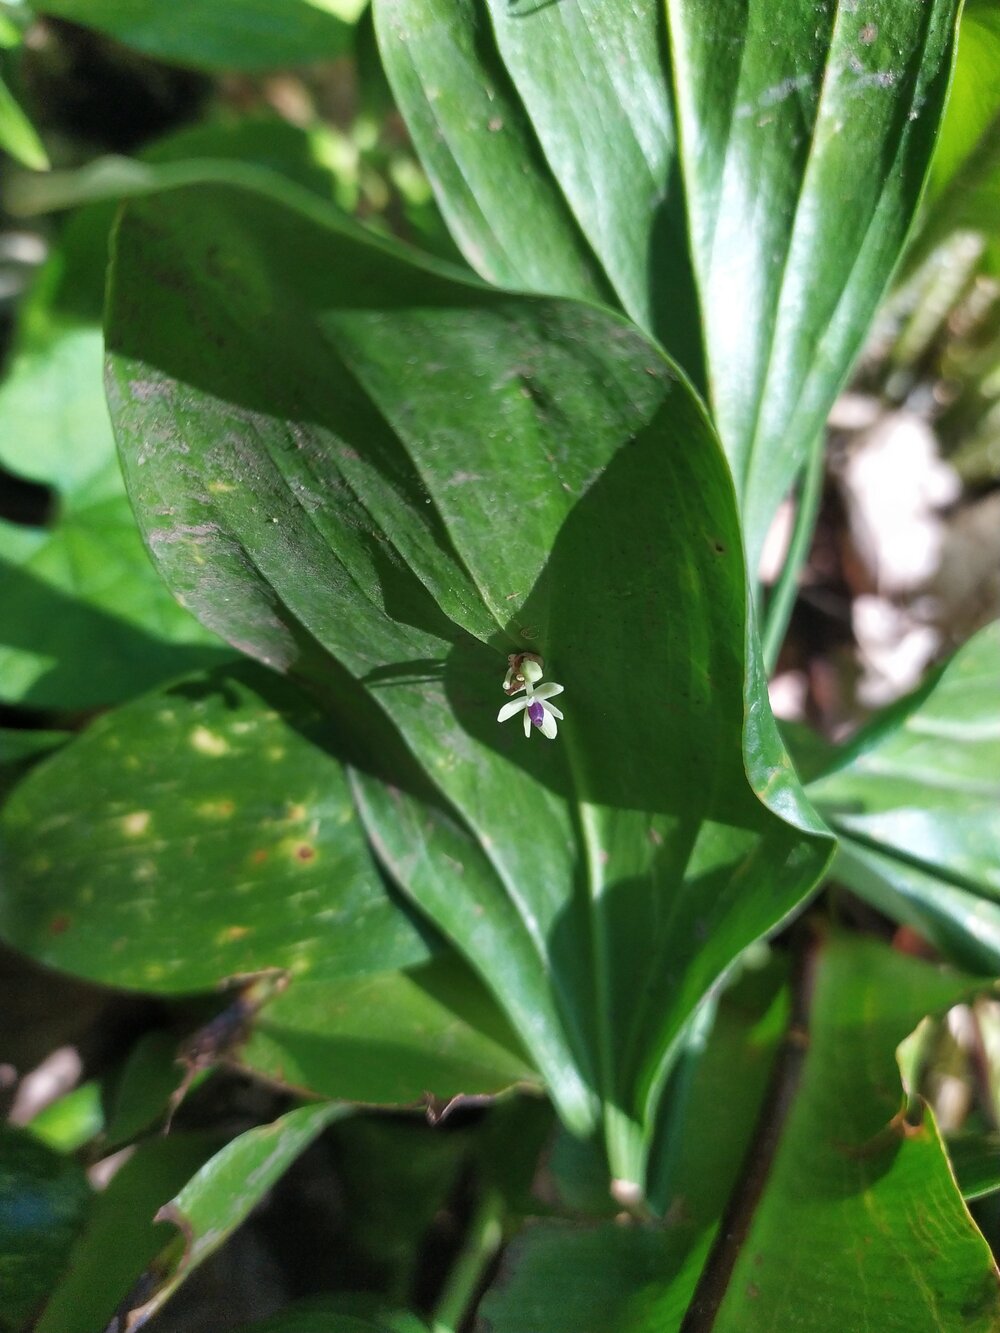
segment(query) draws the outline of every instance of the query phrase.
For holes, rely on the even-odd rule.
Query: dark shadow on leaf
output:
[[[522,3],[522,0],[508,0],[508,8],[512,17],[523,18],[532,16],[554,5],[559,4],[563,0],[530,0],[526,3]]]
[[[173,676],[235,660],[233,651],[225,646],[171,643],[151,635],[144,630],[85,601],[73,597],[22,568],[0,558],[0,603],[4,609],[0,623],[0,645],[53,660],[51,665],[25,690],[18,703],[75,709],[111,704],[134,696]],[[62,706],[60,695],[71,701]]]
[[[707,495],[690,458],[679,448],[667,451],[661,425],[656,418],[638,435],[625,443],[571,511],[558,534],[548,562],[508,634],[515,643],[522,624],[538,629],[538,638],[521,643],[544,656],[546,677],[564,684],[562,735],[553,743],[533,734],[526,742],[517,718],[498,727],[495,717],[504,697],[499,688],[506,665],[502,655],[472,639],[459,638],[449,657],[446,682],[449,703],[462,726],[476,738],[561,794],[611,807],[726,820],[755,827],[761,810],[745,782],[733,782],[733,771],[742,772],[743,607],[741,582],[735,578],[731,562],[739,560],[739,535],[726,507],[727,494]],[[681,405],[670,397],[660,411],[677,413]]]
[[[445,659],[441,658],[389,665],[374,669],[361,678],[361,683],[371,688],[396,684],[430,683],[440,679],[445,669],[446,664]]]

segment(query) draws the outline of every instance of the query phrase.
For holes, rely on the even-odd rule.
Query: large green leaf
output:
[[[831,827],[841,836],[834,875],[890,916],[913,925],[965,967],[994,976],[1000,969],[1000,624],[985,627],[917,692],[872,721],[807,788]]]
[[[426,960],[428,946],[406,912],[391,900],[364,843],[342,767],[325,747],[330,730],[321,710],[284,680],[246,664],[240,671],[190,679],[107,714],[19,784],[0,816],[0,858],[5,889],[0,905],[0,934],[41,962],[107,984],[175,994],[213,987],[227,977],[285,968],[294,978],[344,979]]]
[[[336,982],[304,978],[265,1005],[238,1057],[242,1066],[296,1090],[365,1104],[430,1106],[461,1095],[495,1094],[516,1085],[537,1087],[538,1078],[489,996],[464,964],[447,956],[408,972],[387,972]]]
[[[498,0],[479,5],[470,0],[377,0],[374,7],[383,58],[397,98],[456,239],[473,268],[491,280],[534,291],[589,297],[607,292],[647,331],[654,332],[697,382],[703,378],[698,319],[686,239],[683,198],[676,176],[676,150],[661,4],[652,0],[611,7],[602,0],[567,0],[529,7]]]
[[[807,964],[771,1098],[760,1120],[752,1151],[692,1301],[689,1265],[677,1270],[676,1224],[685,1222],[682,1209],[662,1227],[568,1232],[546,1228],[520,1242],[483,1306],[483,1328],[492,1333],[632,1333],[678,1328],[736,1333],[792,1327],[823,1333],[847,1329],[995,1329],[1000,1317],[996,1264],[963,1205],[932,1116],[922,1104],[904,1105],[894,1048],[928,1010],[940,1010],[969,994],[972,979],[946,974],[870,941],[833,938]]]
[[[83,218],[68,233],[47,266],[22,318],[20,339],[7,375],[0,387],[0,468],[53,489],[55,513],[48,526],[31,526],[0,520],[0,699],[45,708],[79,709],[109,703],[166,678],[225,657],[225,650],[168,596],[146,556],[124,491],[101,382],[103,339],[98,325],[81,321],[74,308],[83,281],[100,282],[99,266],[90,278],[91,260],[101,265],[102,228]]]
[[[0,467],[54,488],[56,512],[44,527],[0,523],[0,596],[5,612],[0,629],[0,700],[73,710],[116,702],[182,673],[229,656],[166,592],[143,550],[123,488],[103,390],[101,316],[108,235],[117,198],[164,183],[231,176],[254,181],[274,171],[330,198],[337,180],[322,162],[322,136],[263,117],[188,128],[149,147],[142,160],[103,158],[78,171],[15,179],[5,188],[5,201],[17,211],[96,205],[78,212],[66,227],[20,318],[17,352],[0,391]]]
[[[897,260],[920,194],[948,84],[957,0],[874,0],[865,6],[725,0],[706,17],[702,0],[667,0],[666,13],[652,0],[615,7],[596,0],[446,5],[440,0],[375,0],[376,19],[390,79],[456,236],[472,266],[494,279],[538,290],[590,295],[596,288],[590,269],[581,277],[575,222],[623,308],[646,330],[655,333],[700,385],[703,359],[717,426],[737,480],[751,569],[777,505],[794,481],[856,354]]]
[[[927,204],[919,231],[907,255],[911,269],[958,228],[982,231],[995,257],[1000,254],[1000,12],[993,0],[968,0],[963,9],[953,85],[932,165]]]
[[[679,1328],[741,1169],[788,1020],[787,968],[772,967],[766,976],[754,975],[723,997],[705,1035],[691,1047],[675,1076],[665,1108],[670,1143],[662,1146],[656,1188],[658,1212],[666,1216],[663,1228],[624,1228],[619,1220],[596,1225],[545,1222],[528,1225],[507,1250],[498,1276],[479,1309],[481,1326],[494,1333],[604,1333],[633,1327],[627,1310],[635,1294],[650,1286],[659,1291],[669,1284],[670,1301],[657,1304],[658,1330]],[[573,1205],[581,1173],[570,1160],[567,1203]],[[582,1207],[578,1211],[595,1215],[597,1206]]]
[[[159,0],[41,0],[33,7],[41,13],[93,27],[128,46],[162,60],[209,70],[259,70],[332,58],[342,54],[349,43],[353,23],[364,8],[365,0],[229,0],[222,6],[215,0],[187,0],[181,13]]]
[[[1000,1293],[995,1262],[962,1203],[933,1116],[921,1103],[903,1112],[894,1049],[926,1012],[943,1010],[968,994],[971,979],[952,976],[868,940],[830,939],[802,983],[808,1043],[800,1080],[795,1079],[796,1056],[791,1057],[784,1089],[795,1096],[761,1196],[742,1237],[738,1220],[710,1266],[695,1309],[718,1309],[712,1328],[721,1333],[751,1333],[780,1326],[793,1309],[803,1326],[818,1330],[872,1327],[883,1329],[942,1328],[995,1329],[1000,1319]]]
[[[87,1217],[74,1242],[63,1274],[47,1287],[48,1299],[34,1333],[97,1333],[106,1329],[145,1271],[170,1242],[172,1232],[167,1224],[153,1222],[158,1209],[177,1194],[219,1146],[218,1136],[201,1133],[156,1137],[142,1144],[114,1175],[107,1187],[95,1195]]]
[[[28,1133],[5,1126],[0,1129],[0,1329],[16,1333],[33,1318],[65,1264],[75,1234],[83,1222],[92,1195],[82,1168],[39,1142]]]
[[[710,23],[699,0],[667,0],[684,181],[706,341],[712,408],[735,475],[752,569],[778,503],[819,438],[830,406],[845,379],[897,261],[920,196],[948,86],[958,0],[872,0],[864,5],[732,0],[714,5]]]
[[[161,1253],[156,1290],[131,1317],[139,1324],[160,1309],[195,1268],[211,1255],[244,1220],[301,1153],[329,1124],[349,1113],[346,1107],[333,1102],[322,1102],[295,1109],[271,1123],[243,1133],[210,1158],[169,1202],[159,1209],[154,1220],[173,1222],[181,1234]]]
[[[819,875],[829,850],[778,744],[747,623],[742,545],[726,466],[699,405],[660,351],[623,318],[564,301],[509,296],[413,263],[386,242],[366,241],[303,194],[202,186],[127,205],[118,232],[109,304],[110,395],[131,495],[165,580],[216,633],[272,665],[310,680],[355,742],[358,800],[378,852],[404,888],[474,963],[505,1008],[570,1125],[588,1132],[602,1103],[615,1170],[640,1179],[655,1105],[677,1038],[702,996],[744,946],[792,912]],[[495,723],[506,652],[539,649],[566,686],[566,732],[551,745]],[[439,795],[387,750],[397,734],[428,773]],[[370,772],[391,773],[394,790],[373,781]]]

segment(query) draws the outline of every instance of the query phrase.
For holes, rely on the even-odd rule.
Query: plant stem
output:
[[[475,1298],[486,1267],[497,1254],[503,1239],[502,1217],[503,1213],[502,1198],[498,1190],[487,1188],[471,1220],[463,1248],[453,1266],[435,1310],[432,1327],[433,1333],[457,1333],[466,1317]]]
[[[762,635],[762,649],[766,675],[770,676],[774,671],[798,592],[799,575],[808,555],[812,540],[822,491],[825,456],[824,442],[821,436],[815,443],[807,460],[800,491],[792,536],[785,562],[767,605]]]

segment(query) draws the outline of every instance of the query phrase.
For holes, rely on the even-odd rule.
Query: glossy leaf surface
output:
[[[598,1333],[647,1327],[640,1318],[637,1324],[629,1310],[645,1308],[643,1292],[658,1292],[656,1329],[679,1328],[731,1193],[737,1183],[788,1019],[788,998],[783,966],[749,977],[722,997],[716,1013],[676,1071],[662,1129],[669,1125],[669,1143],[659,1143],[654,1199],[657,1214],[667,1219],[662,1228],[627,1227],[619,1220],[600,1225],[534,1222],[515,1238],[479,1311],[482,1328],[496,1333]],[[578,1157],[556,1167],[560,1200],[566,1208],[592,1218],[621,1211],[607,1193],[607,1178],[595,1182],[597,1192],[590,1200],[576,1197],[582,1174]]]
[[[177,1240],[169,1245],[161,1257],[161,1279],[154,1294],[141,1305],[141,1319],[148,1318],[163,1306],[177,1288],[243,1221],[295,1160],[331,1122],[348,1114],[348,1109],[330,1101],[301,1107],[266,1125],[244,1132],[208,1160],[171,1200],[158,1211],[155,1221],[170,1221],[181,1230]]]
[[[927,204],[919,232],[908,256],[911,264],[927,256],[936,244],[944,241],[955,228],[983,231],[992,254],[994,270],[1000,251],[1000,11],[991,0],[968,0],[963,9],[953,86],[932,165]]]
[[[808,784],[809,792],[841,840],[834,875],[890,916],[912,925],[967,968],[994,976],[1000,968],[1000,729],[996,706],[1000,693],[1000,622],[982,629],[926,685],[876,719],[850,743],[831,769]]]
[[[364,0],[229,0],[221,7],[213,0],[188,0],[181,14],[156,0],[42,0],[35,8],[41,13],[89,26],[153,58],[207,70],[267,70],[278,66],[330,59],[342,53],[350,42],[351,26],[364,8]]]
[[[940,1012],[968,994],[972,981],[891,952],[873,941],[833,938],[821,947],[814,977],[802,979],[809,1043],[799,1078],[788,1068],[794,1099],[761,1195],[728,1277],[720,1263],[700,1295],[719,1310],[711,1327],[721,1333],[753,1333],[780,1326],[793,1310],[806,1327],[835,1330],[847,1327],[995,1329],[1000,1315],[1000,1290],[994,1259],[962,1203],[932,1114],[922,1103],[905,1111],[894,1057],[896,1047],[927,1012]]]
[[[833,938],[823,944],[802,981],[774,1092],[755,1134],[752,1154],[691,1303],[691,1273],[677,1266],[673,1218],[662,1229],[610,1227],[590,1232],[543,1229],[519,1242],[511,1259],[512,1277],[503,1274],[482,1307],[484,1330],[493,1333],[640,1333],[677,1328],[748,1333],[790,1326],[831,1333],[847,1328],[995,1328],[1000,1314],[997,1267],[962,1202],[931,1114],[921,1103],[906,1107],[894,1058],[896,1047],[929,1009],[941,1011],[969,994],[973,979],[942,972],[870,941]]]
[[[213,988],[226,977],[283,968],[295,977],[332,980],[383,971],[425,960],[429,948],[408,913],[392,901],[367,850],[342,767],[325,747],[332,735],[319,708],[287,683],[263,670],[244,665],[239,672],[192,678],[106,715],[19,785],[0,815],[0,854],[5,890],[0,909],[0,934],[39,961],[103,983],[171,994]]]
[[[822,431],[827,413],[849,370],[901,251],[929,163],[948,86],[957,0],[912,5],[908,0],[876,0],[860,6],[830,0],[814,5],[726,0],[714,7],[710,24],[698,0],[667,0],[683,174],[705,332],[712,408],[737,481],[751,569],[779,502]]]
[[[538,1078],[491,999],[465,965],[448,957],[407,972],[387,972],[340,982],[303,979],[265,1005],[238,1057],[240,1064],[276,1082],[304,1092],[363,1104],[419,1106],[463,1095],[496,1094],[514,1085],[538,1086]]]
[[[778,744],[762,685],[749,686],[744,767],[744,692],[748,631],[740,535],[725,465],[699,406],[656,347],[620,318],[566,302],[507,296],[414,264],[384,242],[368,241],[291,189],[261,193],[203,186],[127,206],[118,236],[108,327],[112,407],[134,504],[165,580],[212,629],[266,662],[310,680],[358,743],[363,769],[392,768],[395,792],[361,774],[356,791],[368,832],[393,875],[477,967],[507,1011],[570,1124],[589,1129],[599,1101],[611,1109],[613,1152],[624,1170],[641,1171],[649,1120],[673,1041],[700,997],[741,948],[792,911],[818,876],[828,851]],[[566,688],[566,731],[552,746],[495,722],[507,652],[540,649]],[[408,772],[391,736],[401,736],[440,793]]]
[[[0,597],[6,610],[0,626],[0,700],[73,710],[115,703],[170,678],[230,656],[165,591],[144,550],[123,487],[103,389],[101,316],[108,235],[118,197],[178,180],[258,177],[277,173],[329,198],[336,179],[318,160],[326,147],[321,136],[270,119],[254,117],[231,123],[200,125],[168,136],[145,151],[141,160],[104,157],[78,170],[14,178],[5,188],[5,201],[13,211],[33,212],[91,204],[70,219],[21,314],[15,354],[0,389],[0,464],[19,476],[54,488],[47,521],[26,526],[0,522]]]
[[[71,227],[42,274],[21,318],[20,337],[0,390],[0,465],[19,477],[53,488],[48,522],[29,525],[0,520],[0,700],[43,708],[80,709],[111,703],[176,674],[222,659],[226,651],[168,596],[145,554],[124,490],[102,387],[102,336],[97,322],[99,273],[106,223],[86,218]],[[97,284],[96,293],[80,289]]]
[[[542,265],[550,252],[577,253],[564,234],[574,221],[624,310],[661,340],[698,385],[707,380],[715,418],[737,482],[752,569],[776,506],[795,479],[850,368],[903,245],[931,155],[949,78],[956,0],[914,5],[907,0],[880,0],[858,9],[827,0],[815,7],[725,0],[706,22],[701,0],[669,0],[665,10],[649,0],[615,9],[595,0],[446,6],[438,0],[375,0],[376,21],[393,87],[457,238],[472,266],[495,279],[539,290],[591,295],[557,260],[547,280]]]
[[[440,0],[376,0],[375,15],[388,74],[456,238],[473,267],[492,280],[541,292],[612,299],[646,331],[655,332],[696,381],[701,372],[696,306],[688,261],[682,198],[675,177],[675,138],[664,49],[662,7],[652,0],[611,8],[597,0],[562,0],[557,4],[528,7],[505,2],[447,4]]]

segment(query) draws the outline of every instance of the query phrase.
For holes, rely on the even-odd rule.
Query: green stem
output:
[[[774,671],[798,592],[799,576],[810,549],[822,492],[825,456],[824,442],[821,437],[815,443],[807,461],[799,496],[793,532],[785,562],[767,604],[762,635],[762,649],[766,674],[770,676]]]
[[[503,1239],[503,1204],[500,1191],[487,1188],[472,1218],[463,1248],[452,1268],[434,1313],[432,1333],[453,1333],[461,1327],[475,1298],[485,1270],[498,1251]]]

